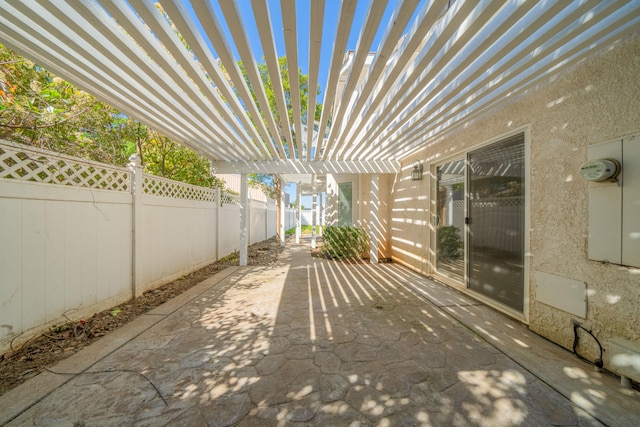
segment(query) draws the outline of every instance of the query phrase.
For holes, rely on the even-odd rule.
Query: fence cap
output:
[[[127,159],[130,161],[129,166],[135,167],[139,164],[140,160],[140,156],[136,153],[134,153]]]

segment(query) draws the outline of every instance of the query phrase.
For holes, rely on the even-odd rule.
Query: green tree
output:
[[[145,132],[144,139],[138,139],[138,152],[143,162],[144,170],[151,174],[175,180],[205,187],[223,187],[223,182],[212,174],[209,160],[191,150],[184,147],[167,137],[155,131],[141,127],[141,132]]]
[[[266,62],[258,64],[258,70],[260,74],[271,112],[275,118],[276,124],[279,128],[280,139],[288,151],[297,151],[295,130],[291,129],[294,147],[288,147],[285,137],[286,133],[284,126],[293,123],[294,114],[291,95],[290,76],[286,57],[280,57],[278,61],[283,90],[287,111],[288,121],[284,121],[277,106],[275,93]],[[282,181],[276,174],[249,174],[250,185],[260,188],[272,198],[276,199],[277,215],[277,220],[279,224],[282,213],[279,195],[283,185]],[[300,90],[301,117],[302,123],[308,126],[314,126],[314,121],[320,120],[322,104],[316,104],[313,120],[309,121],[308,112],[308,95],[309,91],[308,80],[308,75],[304,74],[298,68],[297,73]],[[239,65],[253,96],[253,101],[257,103],[257,98],[248,77],[243,64],[240,60]],[[260,106],[262,115],[261,119],[265,120],[264,106]],[[316,93],[320,94],[320,88],[316,87]],[[278,227],[277,232],[279,238],[280,231]]]
[[[126,165],[131,154],[136,153],[140,156],[146,172],[184,182],[207,187],[216,186],[223,187],[223,182],[212,175],[209,161],[204,157],[136,121],[122,114],[116,109],[100,101],[1,45],[0,46],[0,137],[62,153],[120,166]]]
[[[113,118],[121,113],[91,96],[6,48],[0,44],[0,137],[35,146],[67,154],[79,156],[118,165],[126,165],[126,158],[121,146],[118,122]]]
[[[265,62],[258,64],[258,70],[262,79],[270,109],[280,129],[280,137],[284,142],[285,132],[283,127],[286,123],[281,116],[281,113],[277,107],[276,99],[274,90],[267,65]],[[320,120],[321,112],[321,104],[316,104],[314,119],[309,124],[308,115],[308,94],[309,90],[308,83],[308,75],[304,74],[298,69],[298,77],[300,92],[301,122],[312,127],[315,120]],[[290,76],[286,57],[278,58],[279,70],[283,87],[284,97],[287,109],[288,123],[293,123],[294,118],[292,101]],[[299,136],[295,135],[295,130],[291,129],[294,143]],[[320,88],[316,87],[316,94],[320,94]],[[243,74],[244,70],[242,63],[240,63]],[[252,92],[255,101],[256,99],[255,94]]]

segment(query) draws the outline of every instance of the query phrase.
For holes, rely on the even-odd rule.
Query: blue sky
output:
[[[319,70],[318,83],[321,89],[317,102],[323,102],[324,90],[328,76],[335,37],[340,14],[341,0],[326,0]],[[308,74],[308,59],[310,15],[310,2],[315,0],[296,0],[296,9],[298,40],[298,58],[300,68],[303,74]],[[256,60],[263,63],[263,53],[250,0],[236,0],[243,15],[243,20]],[[284,39],[282,31],[276,31],[282,28],[282,14],[279,0],[267,0],[272,24],[278,56],[284,56],[286,52]],[[366,17],[369,6],[371,0],[360,0],[357,4],[356,10],[346,50],[355,50],[360,32]],[[231,36],[218,2],[232,0],[210,0],[237,59],[240,59]],[[394,10],[398,4],[398,0],[389,0],[382,22],[389,22]],[[376,51],[384,34],[385,25],[381,25],[371,46],[367,47],[369,51]],[[288,184],[285,189],[290,195],[290,200],[294,202],[296,189],[295,184]],[[304,196],[301,203],[306,207],[311,207],[311,196]]]
[[[320,61],[319,82],[321,92],[318,102],[323,101],[324,89],[327,81],[336,29],[340,12],[341,1],[335,0],[326,0]],[[308,74],[308,56],[310,11],[310,0],[295,0],[296,8],[298,39],[298,47],[299,65],[303,74]],[[250,0],[236,0],[242,12],[246,31],[250,40],[255,57],[258,61],[262,62],[263,53],[252,10]],[[349,40],[347,46],[347,50],[355,50],[362,23],[366,18],[369,1],[358,1]],[[282,14],[279,0],[268,0],[269,8],[273,29],[282,29]],[[231,1],[229,0],[212,0],[213,6],[224,29],[225,33],[229,35],[228,40],[232,40],[218,1]],[[286,52],[284,40],[282,32],[274,31],[274,34],[278,56],[284,56]],[[392,0],[388,3],[382,22],[388,22],[398,1]],[[384,32],[384,26],[382,26],[369,50],[376,51]],[[237,52],[233,46],[235,57],[239,59]]]

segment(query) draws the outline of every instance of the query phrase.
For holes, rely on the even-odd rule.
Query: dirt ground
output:
[[[89,318],[73,322],[70,320],[61,325],[53,327],[41,335],[33,338],[18,348],[14,348],[0,356],[0,395],[3,394],[54,365],[61,360],[77,352],[139,316],[169,300],[218,272],[230,266],[239,265],[237,252],[201,269],[154,290],[148,291],[141,296],[96,314]],[[283,250],[274,238],[251,245],[248,249],[248,265],[268,265],[274,263]]]

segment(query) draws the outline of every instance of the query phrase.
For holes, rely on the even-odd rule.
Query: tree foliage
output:
[[[287,151],[297,153],[296,138],[295,129],[290,129],[292,134],[294,147],[288,147],[286,139],[286,128],[294,119],[294,113],[291,92],[290,76],[286,57],[280,57],[278,61],[279,69],[286,106],[287,120],[282,116],[283,112],[278,109],[275,90],[270,76],[268,67],[265,62],[258,64],[258,68],[269,106],[259,105],[255,91],[249,80],[244,64],[240,60],[239,65],[246,82],[250,89],[254,102],[258,103],[261,113],[261,120],[265,121],[265,109],[269,108],[279,128],[279,138]],[[280,223],[282,208],[279,193],[284,190],[282,181],[277,174],[249,174],[249,184],[260,189],[276,201],[277,211],[277,222]],[[300,93],[301,121],[310,126],[314,125],[314,121],[320,119],[321,111],[321,105],[317,104],[315,108],[315,116],[309,124],[308,111],[308,75],[302,74],[299,68],[296,73],[299,81]],[[317,86],[316,93],[321,92]],[[279,238],[280,229],[277,233]]]
[[[280,131],[280,137],[284,142],[285,138],[285,133],[284,126],[288,123],[293,123],[294,115],[291,92],[291,84],[289,71],[286,57],[281,57],[278,59],[279,71],[283,87],[282,88],[287,110],[287,117],[288,121],[282,117],[282,113],[277,107],[275,91],[270,76],[267,64],[265,62],[258,64],[258,68],[269,104],[269,108],[273,114]],[[301,120],[303,124],[313,126],[315,120],[320,120],[321,110],[321,104],[316,104],[314,116],[310,123],[308,116],[308,95],[309,91],[308,80],[308,75],[303,74],[299,68],[297,71],[300,93]],[[294,144],[298,137],[295,133],[295,129],[291,129]],[[242,63],[239,63],[248,83],[248,79]],[[320,94],[320,88],[316,87],[316,94]],[[251,91],[255,102],[256,100],[255,93]],[[266,108],[261,105],[261,109]]]
[[[265,108],[269,108],[279,129],[279,136],[287,151],[294,150],[297,154],[297,148],[295,144],[298,136],[295,133],[295,129],[290,129],[293,138],[294,146],[289,148],[285,138],[286,132],[285,127],[294,121],[294,114],[291,93],[291,88],[289,71],[286,57],[280,57],[278,61],[285,103],[286,103],[287,117],[282,117],[282,113],[277,106],[276,95],[267,64],[263,62],[257,65],[265,92],[269,106],[259,105],[254,89],[249,80],[244,64],[240,60],[239,65],[253,98],[253,101],[257,103],[260,109],[263,121],[266,120],[265,115]],[[308,82],[308,75],[304,74],[298,69],[298,77],[300,93],[301,120],[303,124],[313,126],[315,121],[320,120],[322,104],[316,104],[314,118],[309,123],[308,116],[308,95],[309,91]],[[320,88],[316,86],[316,94],[320,94]]]
[[[70,155],[120,166],[126,165],[130,155],[136,153],[141,157],[145,172],[200,186],[223,186],[223,182],[212,175],[209,160],[154,130],[124,115],[117,110],[6,48],[0,44],[0,139],[6,139]]]
[[[286,57],[279,57],[278,62],[287,113],[287,118],[283,117],[277,106],[275,90],[269,72],[267,64],[263,62],[257,65],[269,105],[265,106],[259,105],[262,115],[261,119],[265,121],[265,108],[269,108],[279,128],[279,137],[287,150],[297,150],[295,130],[291,127],[294,147],[287,147],[285,126],[289,126],[289,123],[293,123],[294,115],[291,93],[290,76]],[[300,90],[301,120],[303,124],[313,126],[315,120],[320,120],[322,104],[316,104],[314,117],[310,122],[308,116],[308,96],[309,92],[308,75],[304,74],[298,68],[297,73]],[[278,175],[260,174],[250,174],[249,178],[252,185],[259,187],[269,194],[273,195],[278,193],[275,188],[281,185]],[[257,97],[248,77],[244,65],[240,60],[239,65],[253,96],[253,101],[257,103]],[[320,94],[320,88],[316,87],[316,93]]]
[[[119,165],[126,165],[126,155],[123,151],[120,143],[118,123],[119,112],[106,104],[99,102],[95,98],[0,45],[0,137],[55,151]]]

